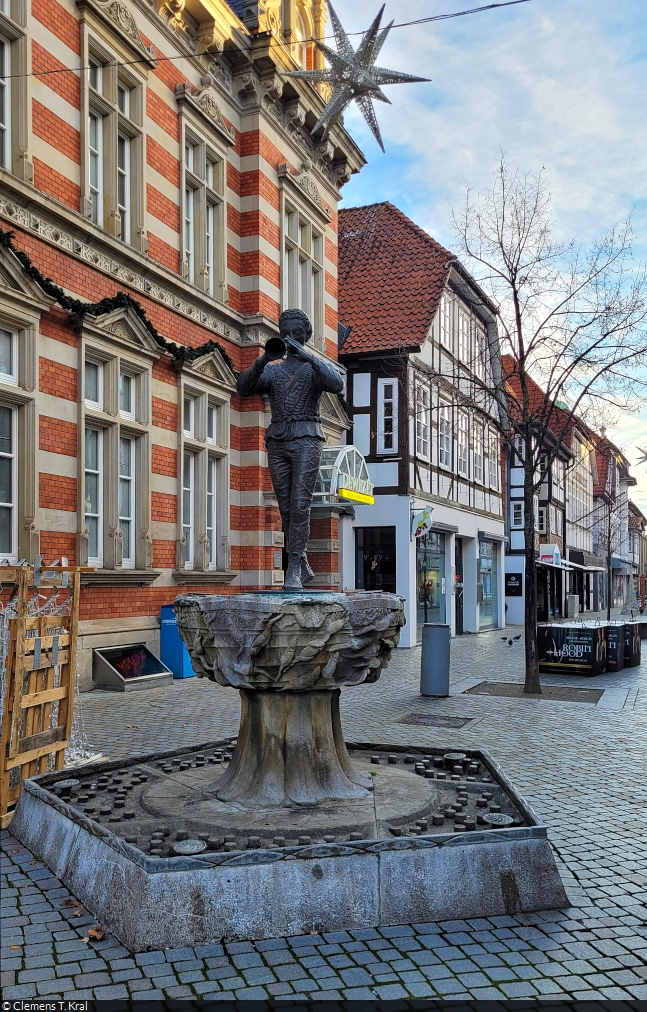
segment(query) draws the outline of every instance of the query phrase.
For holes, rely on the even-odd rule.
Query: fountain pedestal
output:
[[[220,800],[258,808],[313,806],[328,802],[366,799],[371,786],[370,778],[354,769],[344,743],[339,714],[340,686],[376,680],[397,643],[404,620],[403,600],[391,594],[273,594],[262,595],[245,594],[234,596],[188,595],[178,598],[175,605],[178,627],[198,675],[239,689],[241,698],[241,722],[235,754],[216,794]]]

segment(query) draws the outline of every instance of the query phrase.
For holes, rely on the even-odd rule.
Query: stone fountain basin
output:
[[[237,939],[276,937],[346,929],[495,915],[569,906],[543,825],[486,751],[464,750],[482,765],[476,781],[427,780],[414,774],[403,755],[442,755],[443,750],[369,744],[348,747],[354,764],[361,770],[377,772],[371,797],[364,804],[335,802],[318,809],[254,811],[219,801],[214,794],[221,770],[197,758],[229,744],[223,742],[46,774],[26,782],[10,831],[44,861],[78,899],[132,951],[208,943],[222,938]],[[414,821],[437,811],[459,788],[470,797],[468,809],[485,787],[514,822],[509,827],[456,832],[451,821],[421,833]],[[179,828],[190,837],[210,835],[209,848],[194,856],[155,856],[147,852],[153,832],[165,829],[172,848]],[[104,811],[92,815],[77,797],[101,776],[111,782],[99,793]],[[128,788],[126,808],[115,806],[115,783]],[[57,784],[70,778],[80,781],[66,801]]]

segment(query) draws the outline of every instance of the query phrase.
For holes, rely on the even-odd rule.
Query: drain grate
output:
[[[404,724],[459,729],[463,727],[474,719],[473,717],[457,717],[438,715],[411,713],[401,718],[396,722]]]

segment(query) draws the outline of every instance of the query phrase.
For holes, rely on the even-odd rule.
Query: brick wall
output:
[[[77,511],[77,480],[72,478],[41,472],[39,476],[39,504],[41,508],[69,511]]]
[[[40,450],[76,457],[78,444],[77,425],[59,418],[54,418],[41,414],[39,418],[39,446]]]

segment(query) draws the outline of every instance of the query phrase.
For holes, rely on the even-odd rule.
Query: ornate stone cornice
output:
[[[101,249],[77,237],[71,232],[49,221],[45,216],[30,211],[5,195],[0,194],[0,215],[21,228],[112,277],[116,282],[120,282],[192,320],[219,335],[237,344],[241,344],[241,331],[225,322],[209,311],[189,301],[145,274],[112,256],[109,252]],[[85,229],[87,235],[87,222]]]

